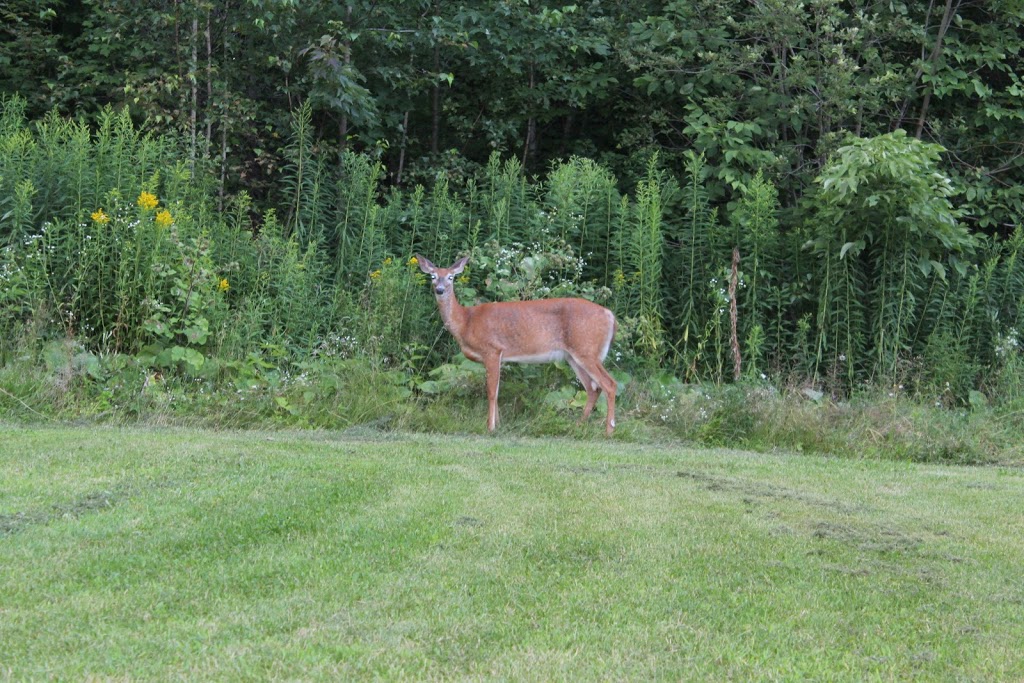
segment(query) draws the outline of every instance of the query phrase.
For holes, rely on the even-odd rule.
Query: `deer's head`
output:
[[[464,269],[469,259],[468,256],[461,259],[448,268],[439,268],[427,259],[417,254],[415,256],[421,270],[432,278],[432,287],[436,296],[440,298],[450,294],[453,290],[453,284],[456,276],[460,274]]]

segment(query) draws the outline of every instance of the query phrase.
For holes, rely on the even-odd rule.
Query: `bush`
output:
[[[645,426],[620,438],[665,435],[712,445],[740,444],[917,459],[985,460],[1004,452],[1001,430],[986,421],[989,414],[1012,416],[1024,397],[1024,372],[1016,338],[1024,308],[1024,229],[1000,240],[967,235],[952,200],[956,190],[937,170],[938,149],[897,134],[849,142],[824,170],[819,194],[799,209],[809,228],[791,215],[784,226],[777,191],[762,173],[740,188],[735,206],[713,207],[703,186],[708,172],[699,153],[689,154],[684,185],[669,177],[652,156],[632,198],[622,194],[607,169],[579,157],[553,166],[545,178],[528,178],[518,161],[494,156],[471,177],[448,176],[409,191],[384,187],[384,168],[372,157],[326,150],[315,144],[308,106],[295,113],[281,181],[287,206],[259,207],[245,193],[224,202],[172,141],[144,135],[125,113],[105,112],[95,129],[53,116],[29,125],[16,101],[4,100],[0,134],[0,345],[5,407],[23,419],[45,416],[338,426],[385,419],[389,425],[443,425],[439,405],[455,411],[454,429],[481,410],[481,388],[460,363],[412,256],[417,252],[443,263],[468,252],[473,257],[457,288],[464,302],[557,296],[583,296],[613,308],[620,322],[610,368],[647,378],[622,392],[623,415]],[[572,434],[579,396],[563,368],[508,370],[502,412],[523,431]],[[735,348],[745,354],[746,379],[723,387]],[[740,248],[739,288],[733,296],[723,284],[732,251]],[[789,386],[822,391],[814,401]],[[842,428],[857,436],[852,444],[840,437]],[[728,315],[736,304],[735,333]]]

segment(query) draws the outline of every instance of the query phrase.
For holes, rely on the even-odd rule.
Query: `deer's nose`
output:
[[[445,290],[443,284],[438,284],[435,288],[435,294],[439,296],[443,294]]]

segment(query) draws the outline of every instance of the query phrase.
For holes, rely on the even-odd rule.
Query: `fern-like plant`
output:
[[[661,288],[662,284],[663,234],[661,189],[664,174],[658,169],[658,159],[655,153],[649,161],[645,178],[637,186],[636,200],[632,212],[630,237],[625,246],[625,270],[632,275],[635,290],[636,309],[633,313],[638,319],[636,344],[638,351],[649,360],[658,362],[664,352],[664,339]]]
[[[819,360],[847,358],[847,380],[852,382],[857,369],[884,383],[895,380],[901,359],[911,353],[911,342],[922,326],[923,300],[932,276],[944,278],[948,267],[958,265],[957,255],[970,253],[976,242],[959,220],[960,214],[950,201],[955,192],[950,179],[939,172],[940,146],[921,142],[898,131],[868,139],[853,139],[839,150],[817,179],[820,188],[815,198],[816,236],[810,245],[820,261],[822,275],[818,316]],[[867,349],[859,341],[867,339]]]

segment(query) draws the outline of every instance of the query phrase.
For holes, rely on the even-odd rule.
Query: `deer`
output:
[[[465,357],[485,367],[488,404],[487,430],[493,434],[498,424],[498,399],[502,363],[540,363],[566,361],[586,391],[587,399],[580,422],[588,420],[602,390],[607,399],[606,436],[612,436],[615,426],[615,402],[617,383],[603,365],[618,326],[613,311],[580,297],[485,303],[463,307],[457,299],[454,289],[455,279],[467,265],[469,257],[463,257],[448,268],[440,268],[416,253],[416,259],[421,270],[430,276],[437,304],[445,327],[458,343]]]

